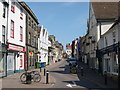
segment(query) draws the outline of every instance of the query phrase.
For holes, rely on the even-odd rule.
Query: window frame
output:
[[[15,12],[15,2],[11,2],[11,10],[14,14]]]
[[[10,37],[13,38],[14,38],[14,24],[15,24],[13,20],[11,20],[11,26],[10,30],[11,28]],[[12,24],[13,24],[13,25],[12,26]]]
[[[5,43],[5,27],[6,26],[2,25],[2,43]],[[4,36],[4,40],[3,42],[3,38]]]
[[[20,41],[23,42],[23,28],[24,27],[20,26]]]

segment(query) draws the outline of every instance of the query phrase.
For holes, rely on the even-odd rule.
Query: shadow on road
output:
[[[66,66],[58,67],[61,69],[49,71],[52,72],[64,74],[71,74],[70,71],[69,65],[64,65]]]

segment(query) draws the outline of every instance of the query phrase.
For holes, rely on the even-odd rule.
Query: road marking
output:
[[[73,85],[71,86],[77,86],[75,82],[73,81],[72,80]]]
[[[72,88],[72,85],[71,84],[69,84],[65,86]]]
[[[72,86],[77,86],[75,82],[73,81],[71,82],[74,84],[70,85],[72,84],[65,85],[68,87],[72,88]]]

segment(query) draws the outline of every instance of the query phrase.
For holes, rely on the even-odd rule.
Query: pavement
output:
[[[42,68],[42,72],[40,72],[40,74],[42,78],[40,82],[38,83],[33,82],[30,84],[22,84],[20,80],[20,75],[24,72],[20,73],[16,73],[8,76],[1,79],[0,80],[2,80],[2,88],[50,88],[55,84],[55,80],[49,73],[49,84],[46,84],[46,76],[44,76],[44,68]],[[34,69],[34,71],[41,71],[38,69]]]
[[[101,88],[106,88],[104,89],[109,88],[109,89],[112,88],[110,89],[114,88],[118,88],[118,82],[114,80],[113,80],[110,78],[107,79],[107,85],[105,85],[105,80],[104,76],[98,73],[94,70],[89,68],[87,64],[86,66],[86,64],[82,62],[78,62],[78,69],[79,67],[78,73],[78,77],[81,79],[83,79],[91,82],[92,83],[97,85]],[[83,75],[82,77],[81,72],[80,67],[83,67]]]

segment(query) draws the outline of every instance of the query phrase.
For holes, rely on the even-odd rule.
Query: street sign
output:
[[[33,52],[29,52],[29,56],[33,56]]]

